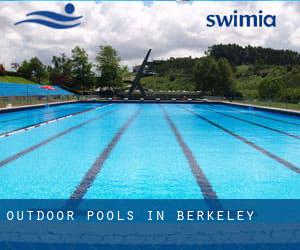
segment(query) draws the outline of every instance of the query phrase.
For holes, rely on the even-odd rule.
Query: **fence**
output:
[[[233,101],[236,102],[244,104],[247,104],[260,106],[264,106],[277,108],[286,109],[300,110],[300,100],[293,100],[295,101],[286,100],[268,99],[250,99],[234,98]]]
[[[78,98],[74,94],[61,88],[58,86],[54,86],[54,90],[41,89],[42,85],[36,84],[28,84],[6,83],[0,83],[0,108],[6,107],[17,106],[30,105],[46,103],[75,100]]]

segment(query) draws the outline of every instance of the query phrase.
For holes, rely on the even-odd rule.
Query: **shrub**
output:
[[[233,70],[230,64],[227,59],[221,59],[217,60],[212,57],[205,57],[197,60],[193,69],[194,71],[194,80],[196,84],[197,89],[202,91],[213,95],[226,96],[231,96],[233,92],[234,82],[234,75]]]
[[[258,88],[258,93],[260,98],[264,99],[268,99],[278,97],[283,84],[282,85],[282,80],[278,78],[274,78],[276,79],[266,79],[262,81],[261,82]]]
[[[170,74],[169,79],[171,82],[175,81],[176,78],[175,75],[171,75]]]
[[[290,102],[297,103],[300,101],[300,89],[291,88],[287,88],[283,90],[280,95],[280,99],[283,101],[286,101]]]

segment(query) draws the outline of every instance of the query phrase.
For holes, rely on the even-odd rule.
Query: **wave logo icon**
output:
[[[33,23],[55,29],[67,29],[76,27],[80,25],[82,23],[78,22],[75,22],[82,18],[82,16],[70,16],[74,13],[75,9],[74,5],[70,3],[68,3],[65,7],[64,9],[66,14],[62,14],[54,12],[48,11],[37,11],[29,13],[25,16],[32,17],[34,17],[32,19],[28,19],[17,22],[15,25],[18,25],[26,23]],[[42,18],[46,18],[47,19],[42,19]]]

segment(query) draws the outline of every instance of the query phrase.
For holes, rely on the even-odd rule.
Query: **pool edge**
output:
[[[249,108],[276,113],[291,115],[299,117],[300,115],[300,111],[289,109],[277,108],[273,107],[253,105],[227,101],[217,100],[175,100],[177,101],[171,100],[115,100],[84,100],[79,101],[75,100],[76,101],[67,101],[61,102],[49,103],[49,106],[55,106],[68,104],[81,103],[124,103],[128,104],[132,103],[147,104],[160,104],[158,103],[165,104],[223,104],[231,106],[235,106],[245,108]],[[6,113],[25,110],[30,109],[40,108],[46,105],[44,104],[39,104],[35,105],[31,105],[21,106],[9,108],[0,108],[0,113]]]
[[[238,102],[221,101],[220,104],[224,104],[232,106],[236,106],[245,108],[249,108],[249,107],[253,108],[257,110],[267,111],[277,113],[286,114],[296,116],[300,116],[300,111],[288,109],[278,108],[275,107],[261,106],[249,104],[237,103]]]
[[[8,113],[12,112],[25,110],[30,109],[40,108],[45,106],[47,104],[45,103],[41,104],[37,104],[31,105],[20,106],[8,108],[0,108],[0,114],[3,113]],[[75,100],[77,101],[70,101],[56,102],[50,103],[47,105],[52,106],[57,106],[67,104],[79,103],[79,101]]]

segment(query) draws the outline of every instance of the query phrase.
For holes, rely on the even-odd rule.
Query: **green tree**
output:
[[[230,64],[227,59],[221,59],[217,60],[212,57],[205,57],[197,60],[195,64],[194,69],[194,80],[196,84],[197,89],[212,95],[227,96],[231,95],[233,93],[234,81],[234,75],[233,70]]]
[[[29,62],[25,60],[22,63],[18,70],[18,74],[19,73],[23,76],[33,81],[35,81],[39,83],[41,83],[42,79],[46,79],[47,77],[47,73],[46,66],[44,66],[42,62],[36,57],[33,57]]]
[[[221,59],[216,63],[218,64],[217,77],[216,82],[215,80],[214,90],[213,92],[217,95],[231,96],[233,94],[234,84],[234,75],[233,70],[230,64],[227,59]]]
[[[73,79],[75,87],[84,91],[92,87],[94,82],[94,77],[92,70],[92,64],[89,60],[87,52],[82,48],[78,46],[76,46],[72,51],[72,71]]]
[[[279,96],[283,84],[282,79],[278,78],[273,79],[267,78],[269,79],[265,79],[259,84],[258,91],[259,97],[263,99],[273,99]]]
[[[295,103],[299,103],[300,99],[300,89],[298,88],[299,89],[293,88],[286,88],[282,91],[280,91],[280,99],[283,101],[287,101]]]
[[[52,67],[50,67],[50,79],[51,83],[56,84],[63,84],[63,85],[67,84],[67,85],[71,84],[72,80],[72,60],[65,55],[66,54],[62,54],[59,56],[53,56],[52,61]]]
[[[31,59],[29,63],[30,64],[31,74],[31,79],[38,82],[40,84],[42,79],[47,77],[47,73],[46,68],[42,63],[37,57],[35,57]]]
[[[28,61],[24,60],[21,64],[18,70],[18,73],[22,76],[28,79],[32,78],[31,77],[32,72],[31,69],[30,63]]]
[[[211,46],[206,54],[215,57],[216,59],[225,58],[229,60],[232,65],[253,64],[257,64],[261,65],[265,64],[272,65],[295,65],[299,64],[300,60],[300,54],[296,52],[289,50],[277,50],[269,48],[253,47],[249,45],[245,47],[235,44],[229,44],[225,45],[223,44],[220,44]]]
[[[122,80],[122,75],[129,69],[120,67],[120,58],[119,58],[116,50],[110,46],[100,46],[100,49],[96,57],[96,68],[100,75],[99,81],[99,85],[112,87],[121,85]]]
[[[204,92],[213,92],[213,91],[215,87],[215,83],[218,79],[217,78],[218,70],[218,66],[217,62],[214,58],[210,57],[203,57],[205,58],[198,59],[195,64],[193,71],[194,79],[196,84],[196,88]]]

